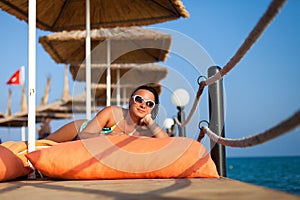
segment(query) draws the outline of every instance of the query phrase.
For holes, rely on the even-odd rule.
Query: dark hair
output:
[[[131,97],[134,96],[135,93],[139,90],[147,90],[151,92],[154,96],[155,106],[152,110],[151,112],[152,116],[152,117],[154,120],[157,114],[158,114],[159,98],[158,92],[156,90],[153,86],[149,85],[142,85],[138,87],[131,93]]]

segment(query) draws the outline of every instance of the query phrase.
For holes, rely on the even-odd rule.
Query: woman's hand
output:
[[[154,122],[154,121],[151,116],[151,114],[147,114],[145,117],[140,120],[140,124],[143,125],[149,126],[153,124]]]
[[[141,122],[141,125],[146,125],[151,132],[151,134],[155,137],[168,137],[168,135],[160,126],[156,124],[154,120],[152,119],[151,114],[147,114],[144,118],[142,118],[140,122]]]

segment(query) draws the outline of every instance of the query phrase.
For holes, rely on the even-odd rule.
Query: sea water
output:
[[[300,156],[291,156],[287,157],[246,157],[232,158],[230,157],[226,159],[227,177],[229,178],[237,180],[278,190],[298,195],[300,196]]]

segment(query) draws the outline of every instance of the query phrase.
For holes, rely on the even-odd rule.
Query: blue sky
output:
[[[290,116],[300,108],[300,59],[299,55],[300,49],[300,29],[299,25],[300,15],[298,11],[300,7],[300,1],[289,0],[258,40],[234,69],[224,77],[225,109],[225,133],[227,137],[238,138],[264,131]],[[191,99],[185,110],[187,115],[190,110],[194,95],[197,90],[197,78],[201,75],[206,75],[207,68],[212,65],[224,66],[235,53],[263,14],[271,1],[251,0],[244,1],[232,0],[227,1],[219,0],[182,0],[190,14],[190,18],[177,20],[149,26],[154,29],[172,34],[173,38],[171,52],[166,62],[160,63],[169,69],[169,76],[161,82],[164,88],[161,98],[163,113],[159,120],[176,115],[176,109],[170,102],[171,92],[180,87],[187,89],[190,93]],[[0,111],[5,114],[7,104],[8,88],[13,89],[13,103],[12,112],[18,112],[20,108],[21,87],[17,86],[9,86],[5,84],[8,79],[22,64],[27,68],[28,48],[27,44],[28,28],[27,24],[0,10],[1,44],[1,57],[0,64],[2,75],[0,79],[1,90]],[[300,155],[300,127],[280,137],[261,145],[244,149],[236,148],[226,148],[227,156]],[[61,98],[62,90],[64,65],[55,63],[37,41],[37,103],[39,104],[44,91],[47,76],[51,76],[52,82],[49,102]],[[201,120],[208,120],[207,88],[200,101],[199,108],[187,128],[188,136],[193,138],[198,131],[197,123]],[[0,136],[3,141],[20,139],[20,129],[14,128],[0,128]],[[68,121],[66,120],[52,122],[53,131]],[[50,33],[37,30],[37,36],[43,36]],[[70,78],[70,89],[75,85]]]

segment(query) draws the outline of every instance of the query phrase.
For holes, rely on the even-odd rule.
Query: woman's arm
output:
[[[81,126],[86,120],[76,120],[66,124],[54,132],[52,133],[47,137],[44,139],[51,140],[57,142],[65,142],[70,141],[76,138],[78,134],[78,132]]]
[[[113,107],[109,106],[98,112],[97,114],[88,124],[80,133],[79,135],[81,139],[85,139],[95,137],[100,135],[101,131],[104,127],[106,127],[109,122],[110,119],[112,119],[112,111]]]

